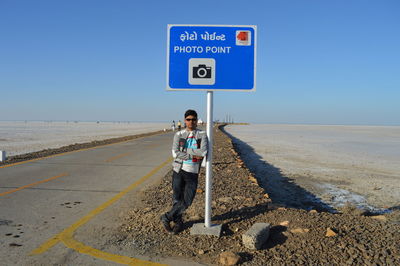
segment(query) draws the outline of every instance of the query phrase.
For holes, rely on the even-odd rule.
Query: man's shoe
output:
[[[175,224],[172,230],[174,234],[177,234],[183,230],[183,222],[184,221],[180,220],[176,222],[175,223]]]
[[[167,232],[172,232],[172,229],[170,225],[170,221],[167,217],[166,214],[162,214],[164,215],[161,215],[160,219],[162,223],[163,226]]]

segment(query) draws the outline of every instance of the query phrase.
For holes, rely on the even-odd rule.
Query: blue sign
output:
[[[168,25],[167,72],[167,90],[188,90],[199,91],[203,90],[212,91],[228,90],[235,91],[255,91],[256,61],[256,26],[245,26],[203,25]]]

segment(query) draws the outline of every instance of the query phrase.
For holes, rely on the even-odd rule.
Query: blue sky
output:
[[[257,48],[257,92],[214,92],[214,118],[222,120],[228,114],[238,122],[265,123],[359,124],[380,125],[400,125],[400,1],[335,0],[251,1],[153,1],[103,0],[35,1],[0,0],[0,104],[2,108],[0,120],[62,120],[167,121],[181,118],[186,109],[194,107],[204,119],[206,115],[206,92],[166,92],[166,52],[167,24],[196,24],[257,25],[258,35]]]

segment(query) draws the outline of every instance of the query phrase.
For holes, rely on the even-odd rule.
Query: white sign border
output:
[[[257,25],[213,25],[193,24],[167,24],[167,55],[166,82],[167,80],[166,89],[168,91],[233,91],[252,92],[256,92],[256,74],[257,52],[257,43],[258,39],[257,32]],[[171,88],[169,85],[169,63],[170,57],[169,59],[170,43],[170,29],[175,26],[196,27],[244,27],[253,28],[254,32],[254,70],[254,78],[253,76],[254,81],[253,88],[248,90],[234,89],[227,89],[205,88]]]

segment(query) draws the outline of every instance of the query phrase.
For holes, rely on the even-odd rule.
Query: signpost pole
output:
[[[211,226],[211,212],[212,190],[212,162],[213,140],[213,91],[207,91],[207,131],[206,129],[208,140],[208,151],[206,159],[206,171],[205,194],[205,227],[210,228]]]
[[[207,91],[207,127],[206,131],[209,145],[206,159],[205,206],[205,214],[204,223],[195,223],[190,230],[192,235],[201,234],[212,235],[221,237],[222,224],[211,224],[212,200],[212,187],[213,135],[213,91],[255,91],[256,57],[256,25],[210,25],[168,24],[167,51],[167,90],[176,91],[188,90],[197,91]],[[233,119],[230,115],[226,117],[227,123],[232,123]]]

